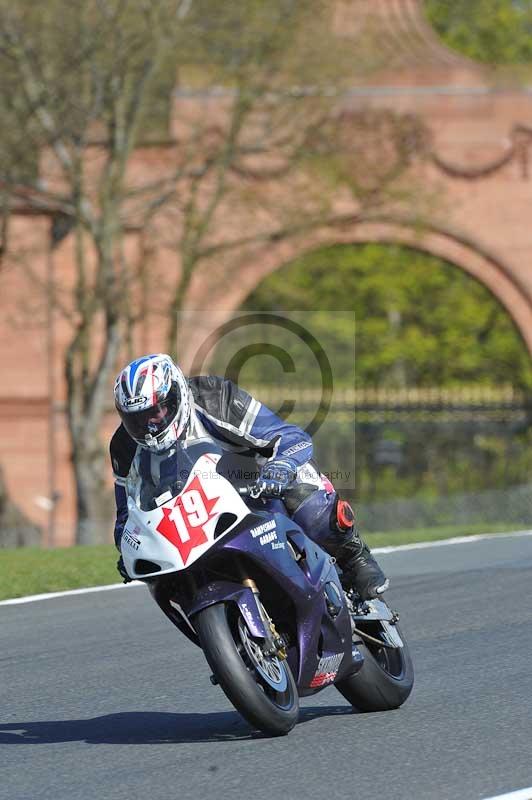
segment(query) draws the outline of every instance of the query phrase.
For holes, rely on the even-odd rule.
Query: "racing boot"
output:
[[[388,587],[389,581],[382,571],[367,545],[360,536],[357,530],[353,511],[349,503],[343,500],[338,500],[331,516],[331,530],[335,536],[334,556],[342,571],[341,581],[345,590],[354,589],[360,596],[364,600],[375,598],[382,594]]]

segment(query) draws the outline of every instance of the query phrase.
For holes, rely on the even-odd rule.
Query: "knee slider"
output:
[[[355,517],[354,512],[349,502],[341,499],[337,497],[337,499],[331,515],[331,531],[335,533],[339,532],[342,533],[350,532],[353,528],[355,523]]]

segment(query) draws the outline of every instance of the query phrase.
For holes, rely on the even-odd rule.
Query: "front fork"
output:
[[[191,573],[187,577],[189,600],[185,604],[185,612],[188,619],[194,624],[193,619],[195,614],[199,613],[205,607],[219,603],[226,603],[231,602],[237,605],[251,636],[263,641],[263,653],[267,656],[275,656],[281,659],[287,658],[287,644],[283,638],[277,631],[260,598],[260,593],[256,583],[248,574],[241,561],[235,559],[237,570],[236,580],[217,580],[199,587],[195,578]]]
[[[258,613],[263,623],[267,635],[262,649],[266,656],[276,656],[282,660],[287,659],[287,645],[282,636],[278,633],[272,620],[269,616],[260,599],[260,593],[255,581],[248,577],[243,577],[242,583],[246,588],[250,589],[254,597]]]

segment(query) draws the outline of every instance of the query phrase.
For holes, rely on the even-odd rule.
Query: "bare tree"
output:
[[[142,116],[148,110],[151,85],[159,69],[173,49],[183,7],[181,0],[152,0],[131,5],[121,0],[83,0],[75,4],[55,0],[42,4],[0,2],[0,71],[6,84],[3,99],[10,125],[9,134],[2,137],[3,186],[9,186],[11,198],[22,199],[35,209],[67,218],[75,240],[75,291],[60,308],[71,324],[72,334],[64,361],[68,395],[67,411],[77,492],[77,542],[86,543],[96,540],[104,472],[99,432],[110,378],[121,340],[124,317],[124,274],[120,267],[119,253],[125,230],[122,212],[127,194],[127,168],[136,143]],[[30,154],[40,162],[42,172],[7,168],[16,162],[20,153],[28,163]]]
[[[209,0],[197,0],[190,12],[190,28],[194,33],[178,93],[176,130],[180,144],[178,154],[196,164],[196,170],[180,171],[180,180],[170,186],[162,209],[160,194],[154,201],[159,213],[153,217],[153,236],[176,253],[178,269],[169,310],[167,350],[175,355],[178,351],[180,314],[186,304],[192,279],[199,268],[206,268],[212,276],[236,278],[240,261],[269,244],[322,226],[366,219],[404,205],[413,192],[403,181],[413,161],[425,153],[427,143],[424,127],[410,115],[398,115],[360,107],[346,108],[346,77],[352,78],[354,70],[360,77],[379,63],[374,49],[358,50],[356,41],[343,42],[332,34],[330,2],[279,0],[265,8],[262,2],[220,4],[214,8]],[[358,55],[353,69],[353,50]]]
[[[151,249],[162,244],[174,250],[176,269],[166,306],[168,350],[175,353],[179,312],[184,306],[193,276],[200,265],[238,263],[238,253],[328,222],[381,211],[387,202],[400,203],[400,182],[424,138],[414,121],[375,113],[341,114],[342,77],[349,54],[328,32],[331,5],[323,0],[219,1],[209,0],[83,0],[49,0],[44,4],[0,0],[0,109],[4,114],[4,134],[0,135],[0,175],[4,210],[19,201],[54,217],[74,240],[74,291],[55,293],[56,308],[70,322],[72,334],[65,358],[68,419],[77,492],[77,542],[88,543],[98,539],[104,468],[99,432],[116,358],[143,308],[130,300],[142,296]],[[174,104],[173,140],[166,143],[164,164],[153,174],[140,168],[139,148],[160,101],[162,77],[180,75],[180,88]],[[135,229],[144,245],[135,265],[126,258],[125,235]],[[349,198],[348,212],[328,199],[339,192]],[[2,247],[8,232],[3,225]]]

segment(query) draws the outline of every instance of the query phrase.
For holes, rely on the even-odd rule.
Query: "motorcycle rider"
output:
[[[153,475],[158,475],[162,464],[178,441],[186,443],[207,436],[219,441],[224,449],[254,454],[260,469],[258,483],[263,497],[282,498],[288,514],[308,535],[336,559],[342,570],[342,583],[345,589],[354,588],[364,600],[378,596],[388,588],[388,581],[356,529],[353,511],[348,502],[339,498],[332,484],[321,474],[312,458],[313,447],[311,437],[297,426],[284,421],[230,380],[215,376],[185,377],[180,368],[165,353],[140,357],[128,364],[117,377],[114,390],[115,405],[122,422],[111,439],[110,452],[114,475],[117,513],[114,535],[119,552],[121,536],[128,516],[126,481],[136,454],[141,479],[153,480]],[[117,567],[125,581],[130,580],[120,556]]]

